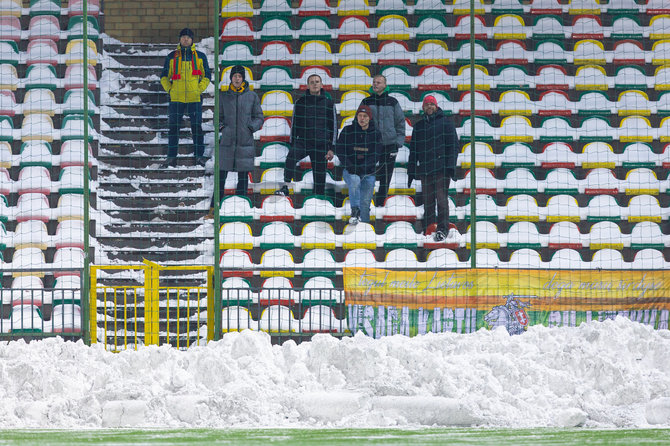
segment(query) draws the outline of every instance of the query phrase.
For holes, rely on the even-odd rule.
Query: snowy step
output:
[[[188,222],[204,222],[204,216],[208,214],[209,210],[209,202],[206,206],[202,206],[196,209],[189,208],[161,209],[127,209],[123,208],[105,209],[104,212],[117,221],[134,222],[148,222],[170,224],[174,223],[181,224]]]
[[[120,181],[100,181],[98,188],[105,191],[104,197],[114,194],[135,194],[154,195],[185,194],[198,193],[205,194],[202,182],[169,182],[153,181],[149,182],[125,181]]]
[[[107,257],[110,261],[133,263],[140,263],[144,259],[163,264],[171,262],[176,263],[202,264],[211,263],[211,255],[203,255],[202,251],[182,249],[166,250],[149,249],[145,250],[131,250],[119,248],[105,253]]]
[[[167,236],[163,235],[157,236],[133,236],[132,238],[124,237],[107,237],[109,236],[98,237],[99,241],[107,246],[107,250],[118,248],[131,248],[137,250],[153,250],[172,249],[177,250],[190,247],[201,244],[207,238],[203,237],[196,237],[179,235]]]
[[[202,178],[205,174],[205,169],[195,164],[193,157],[188,158],[184,157],[177,157],[177,166],[164,169],[152,168],[142,169],[126,168],[112,169],[100,165],[99,172],[100,179],[108,178],[111,174],[120,179],[130,179],[165,180],[170,179],[182,181],[187,179],[198,178]]]
[[[177,194],[170,196],[161,196],[156,194],[141,196],[142,195],[122,196],[111,196],[99,195],[99,200],[112,203],[118,207],[128,209],[143,209],[147,210],[159,207],[180,207],[193,208],[198,206],[201,202],[211,200],[210,195],[200,194],[194,194],[192,193],[187,196],[184,194]]]
[[[109,235],[117,234],[118,235],[130,235],[134,236],[138,234],[142,236],[146,236],[158,234],[175,235],[179,235],[197,232],[202,232],[200,229],[202,226],[200,222],[193,223],[185,222],[166,225],[162,222],[156,223],[146,222],[140,223],[113,223],[104,225],[104,231]],[[210,229],[209,233],[213,232]]]

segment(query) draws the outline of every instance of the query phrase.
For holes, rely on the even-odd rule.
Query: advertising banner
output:
[[[401,334],[409,336],[431,332],[446,332],[467,333],[483,328],[505,327],[511,335],[523,333],[530,325],[541,324],[547,326],[576,326],[583,322],[623,316],[659,329],[668,329],[668,317],[670,310],[670,271],[574,270],[467,269],[434,271],[396,271],[367,268],[344,268],[345,301],[347,305],[348,326],[352,333],[362,331],[373,337]]]

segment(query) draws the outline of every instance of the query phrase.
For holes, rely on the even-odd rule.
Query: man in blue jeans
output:
[[[206,161],[204,154],[204,138],[202,128],[202,103],[201,96],[209,84],[211,75],[206,55],[196,50],[193,42],[194,34],[190,28],[183,28],[179,35],[179,47],[167,55],[161,75],[161,83],[164,89],[170,96],[170,102],[168,108],[168,148],[167,159],[161,164],[161,168],[175,167],[178,150],[179,131],[184,113],[188,116],[190,121],[194,146],[194,154],[196,163],[204,168]]]
[[[375,165],[381,155],[382,148],[381,143],[381,135],[375,127],[371,108],[365,105],[361,105],[356,114],[354,121],[342,130],[336,144],[336,152],[344,168],[343,177],[348,187],[351,210],[351,216],[348,223],[354,225],[361,221],[370,222],[370,206],[375,184]],[[333,159],[334,153],[330,150],[327,154],[327,160]]]

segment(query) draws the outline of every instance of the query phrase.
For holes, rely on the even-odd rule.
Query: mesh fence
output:
[[[238,1],[213,2],[217,30],[206,36],[175,28],[174,41],[155,45],[122,43],[105,35],[98,2],[32,2],[3,12],[0,138],[2,153],[6,268],[85,268],[89,262],[100,265],[140,264],[145,260],[174,268],[160,276],[159,341],[191,345],[213,335],[203,311],[215,311],[216,335],[245,326],[281,334],[322,331],[349,334],[359,326],[348,324],[345,267],[361,267],[396,271],[454,271],[478,275],[477,269],[513,270],[519,287],[529,280],[529,270],[616,270],[623,280],[629,270],[646,270],[660,274],[660,289],[665,289],[669,235],[667,95],[666,25],[655,8],[640,4],[631,11],[618,4],[498,1],[491,3],[420,1],[304,1],[300,3],[267,0],[261,3]],[[100,273],[100,287],[146,287],[143,274],[122,270]],[[461,308],[486,313],[494,301],[470,308],[463,293],[463,305],[448,301],[454,315]],[[498,295],[538,295],[499,285]],[[214,267],[213,277],[186,268],[200,265]],[[58,281],[52,273],[43,276],[43,288],[54,288]],[[106,341],[105,328],[98,321],[97,339]],[[2,303],[10,325],[12,304]],[[2,281],[4,288],[14,288],[9,274]],[[172,313],[188,321],[169,324]],[[99,304],[95,319],[109,316]],[[177,300],[169,298],[170,289],[180,289]],[[115,301],[115,314],[129,305]],[[490,326],[482,317],[472,327]],[[142,343],[147,330],[134,330]],[[610,311],[633,311],[624,305]]]

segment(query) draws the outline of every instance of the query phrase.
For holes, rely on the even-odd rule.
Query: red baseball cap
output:
[[[436,106],[438,105],[437,101],[435,97],[431,95],[427,95],[423,100],[423,105],[430,104],[432,104]]]

